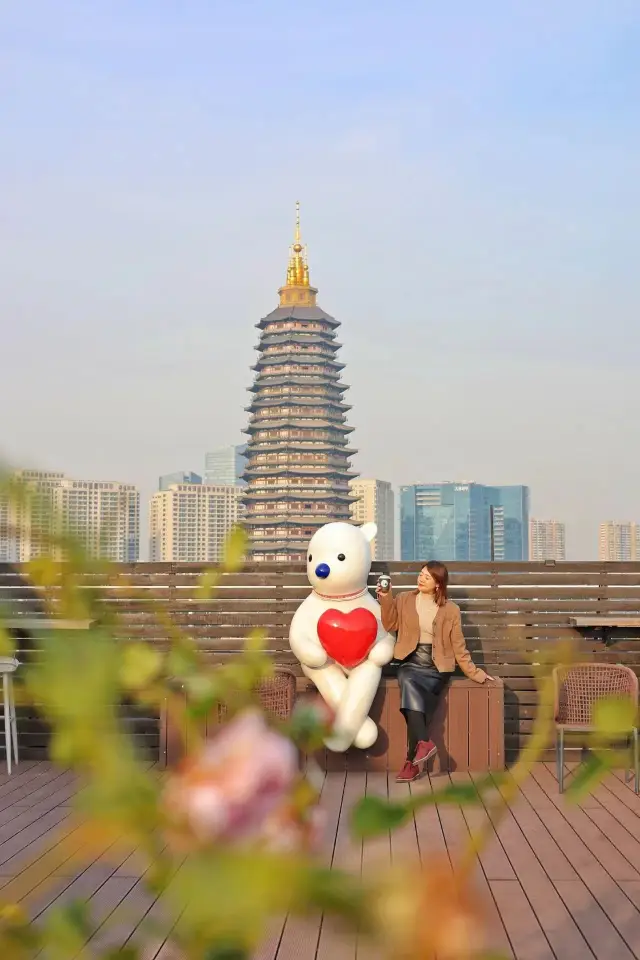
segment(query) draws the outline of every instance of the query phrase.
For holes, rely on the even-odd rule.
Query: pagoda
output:
[[[343,365],[336,359],[341,345],[335,338],[339,323],[316,304],[317,289],[310,285],[306,248],[301,244],[299,207],[297,203],[295,235],[290,252],[285,284],[279,289],[279,306],[256,324],[260,332],[254,382],[249,389],[253,396],[247,411],[249,415],[244,501],[244,521],[249,534],[253,561],[304,561],[308,542],[315,531],[326,522],[351,520],[350,504],[357,499],[350,491],[349,481],[358,475],[350,471],[350,459],[356,451],[348,446],[351,429],[345,422],[349,405],[342,400],[348,387],[340,381]]]

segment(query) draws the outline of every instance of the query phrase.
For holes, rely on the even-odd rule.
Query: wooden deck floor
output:
[[[602,786],[580,806],[571,806],[559,796],[552,766],[540,764],[523,788],[516,804],[501,823],[477,865],[477,883],[486,895],[489,912],[489,946],[519,960],[640,959],[640,801],[620,775],[610,775]],[[156,919],[169,934],[172,922],[161,901],[155,902],[142,890],[135,850],[114,847],[80,869],[70,856],[74,848],[70,817],[74,778],[49,764],[26,762],[10,778],[0,773],[0,899],[22,902],[34,918],[42,917],[60,899],[81,897],[90,900],[98,927],[95,944],[116,946],[128,943],[144,917]],[[432,807],[421,812],[411,824],[390,837],[356,846],[349,837],[348,816],[353,803],[366,791],[397,796],[410,789],[387,781],[386,774],[330,774],[325,778],[322,801],[328,816],[325,856],[332,864],[368,872],[381,862],[404,860],[427,863],[434,853],[452,854],[487,815],[483,808]],[[345,936],[328,920],[318,917],[302,920],[290,917],[275,923],[256,960],[378,960],[372,949],[352,935]],[[447,777],[420,780],[412,790],[438,790]],[[169,960],[162,935],[148,959]],[[68,823],[65,845],[58,841]],[[468,775],[451,775],[463,783]]]

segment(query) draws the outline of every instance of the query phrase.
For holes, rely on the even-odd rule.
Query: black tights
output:
[[[425,712],[406,709],[402,710],[407,724],[408,742],[408,759],[413,760],[417,747],[418,741],[427,741],[429,738],[428,729],[437,705],[437,696],[431,695],[427,704]]]

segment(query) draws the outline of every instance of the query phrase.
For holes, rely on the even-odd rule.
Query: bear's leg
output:
[[[354,745],[364,750],[374,744],[378,734],[377,726],[368,714],[380,682],[381,668],[366,660],[350,672],[347,682],[347,688],[341,699],[338,707],[332,736],[325,741],[328,748],[336,752],[342,752]]]
[[[336,712],[347,687],[347,678],[341,668],[334,663],[318,668],[311,668],[303,665],[302,669],[304,673],[317,688],[322,697],[332,710]]]
[[[377,740],[379,731],[375,722],[369,717],[367,717],[355,737],[353,744],[357,748],[365,750],[373,746]]]

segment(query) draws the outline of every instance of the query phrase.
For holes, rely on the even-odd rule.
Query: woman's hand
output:
[[[490,681],[497,682],[497,678],[492,676],[488,674],[486,674],[485,679],[483,682]]]

